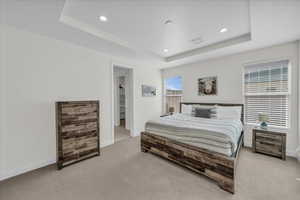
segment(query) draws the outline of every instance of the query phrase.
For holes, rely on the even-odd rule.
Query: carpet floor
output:
[[[130,137],[130,131],[121,126],[115,126],[114,129],[114,136],[115,142],[118,142],[125,139],[129,139]]]
[[[279,159],[259,154],[255,154],[248,150],[242,149],[238,164],[236,192],[235,196],[222,190],[212,181],[204,177],[151,154],[140,152],[139,145],[139,137],[124,140],[100,150],[102,155],[71,166],[59,171],[53,166],[46,167],[0,182],[0,200],[7,200],[120,200],[220,200],[300,200],[300,182],[295,179],[300,176],[300,164],[293,159],[288,158],[286,162]]]

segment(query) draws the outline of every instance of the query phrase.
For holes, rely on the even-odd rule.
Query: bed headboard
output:
[[[182,109],[182,104],[189,105],[196,105],[211,106],[217,105],[222,106],[241,106],[242,110],[241,115],[241,122],[244,123],[244,104],[237,104],[221,103],[203,103],[187,102],[181,102],[180,105],[180,114]]]

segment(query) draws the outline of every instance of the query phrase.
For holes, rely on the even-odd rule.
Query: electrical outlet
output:
[[[297,181],[300,181],[300,178],[296,178]]]

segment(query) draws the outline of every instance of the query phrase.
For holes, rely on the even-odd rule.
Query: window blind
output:
[[[288,59],[283,61],[273,62],[260,64],[256,65],[250,65],[245,67],[244,82],[246,118],[246,123],[258,124],[258,113],[266,113],[269,117],[269,125],[277,126],[282,127],[288,127],[289,91]]]

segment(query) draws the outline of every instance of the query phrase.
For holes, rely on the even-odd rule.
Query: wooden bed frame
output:
[[[238,160],[238,155],[240,150],[244,143],[244,136],[243,132],[242,132],[238,142],[238,146],[236,151],[231,157],[205,149],[182,143],[171,139],[146,132],[141,132],[141,152],[150,152],[159,156],[165,158],[191,170],[199,174],[204,175],[217,182],[220,188],[233,194],[235,193],[235,186],[236,168]],[[241,119],[243,123],[244,113],[244,108],[243,104],[230,104],[208,103],[186,103],[182,102],[180,105],[180,113],[182,104],[195,105],[209,105],[232,106],[241,106],[242,109]]]

